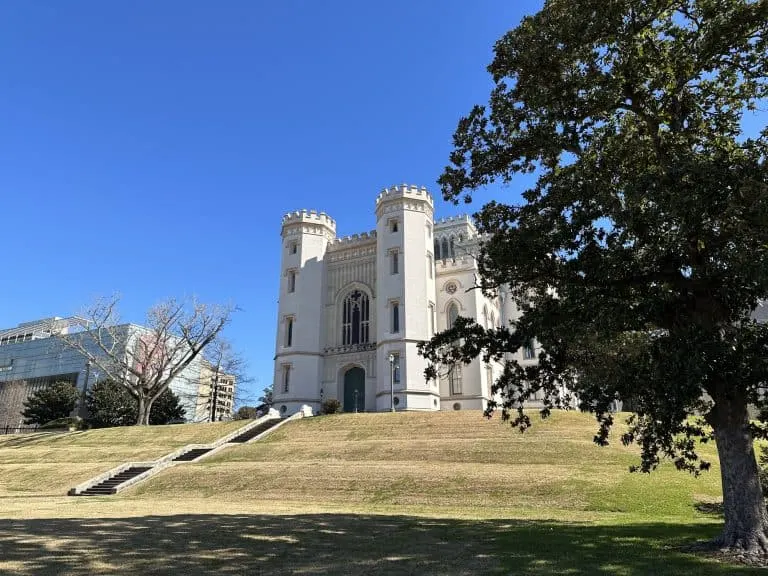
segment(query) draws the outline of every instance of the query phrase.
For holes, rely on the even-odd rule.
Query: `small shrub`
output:
[[[74,409],[79,397],[79,392],[71,382],[56,382],[31,394],[23,403],[24,407],[22,414],[25,424],[33,424],[42,425],[52,421],[68,417]]]
[[[234,420],[241,420],[254,419],[259,417],[259,412],[257,407],[251,406],[241,406],[237,411],[234,416]]]
[[[336,399],[331,398],[323,401],[321,405],[321,414],[335,414],[341,412],[341,403]]]

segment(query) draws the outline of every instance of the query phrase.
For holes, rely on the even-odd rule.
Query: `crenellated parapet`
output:
[[[471,216],[464,214],[442,218],[435,221],[435,232],[445,229],[455,227],[469,227],[476,235],[476,229]]]
[[[375,242],[377,235],[376,230],[371,230],[373,231],[354,234],[339,238],[335,238],[334,241],[329,244],[328,249],[330,251],[337,251]]]
[[[283,237],[301,234],[302,233],[325,235],[330,241],[336,238],[336,221],[324,212],[303,209],[303,210],[288,213],[283,216],[281,233]]]
[[[436,271],[439,274],[450,272],[454,273],[458,271],[469,270],[474,270],[477,265],[476,261],[473,255],[469,254],[461,254],[453,258],[438,259],[435,263]]]
[[[427,190],[425,186],[419,187],[415,185],[402,184],[386,188],[376,197],[376,214],[378,219],[384,214],[401,208],[428,213],[431,218],[434,210],[434,203],[432,195]]]

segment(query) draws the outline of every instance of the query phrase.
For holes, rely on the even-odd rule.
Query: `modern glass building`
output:
[[[95,382],[104,377],[98,366],[91,364],[82,353],[63,342],[57,335],[61,335],[67,338],[79,338],[95,356],[99,356],[96,344],[88,330],[81,329],[87,324],[84,319],[76,317],[53,317],[20,324],[14,328],[0,330],[0,429],[14,430],[24,426],[21,414],[23,403],[32,392],[55,382],[70,381],[84,394]],[[187,421],[192,421],[199,403],[201,362],[196,359],[171,384],[170,389],[178,396],[185,409]],[[125,342],[130,341],[132,336],[147,331],[144,327],[132,324],[125,324],[115,328],[116,333],[123,333]]]

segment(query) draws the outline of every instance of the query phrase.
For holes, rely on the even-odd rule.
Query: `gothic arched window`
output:
[[[453,302],[449,307],[447,313],[448,325],[448,329],[453,328],[454,325],[459,314],[458,306]]]
[[[462,366],[460,362],[457,362],[449,367],[448,375],[449,391],[451,395],[458,395],[462,394]],[[453,328],[459,315],[459,310],[456,303],[451,303],[448,308],[447,315],[448,329]],[[453,343],[458,346],[458,340]]]
[[[440,255],[440,244],[439,240],[435,239],[434,244],[434,256],[436,260],[439,260],[441,256]]]
[[[355,289],[343,300],[342,321],[342,341],[343,345],[369,343],[369,300],[367,294]]]
[[[449,250],[449,246],[447,238],[443,238],[442,240],[441,251],[440,251],[442,260],[443,259],[445,259],[449,258],[450,254]]]
[[[450,237],[450,257],[455,260],[455,247],[454,243],[455,241],[454,237]]]

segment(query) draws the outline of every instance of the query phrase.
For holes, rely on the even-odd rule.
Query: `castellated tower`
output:
[[[426,361],[417,352],[417,343],[432,337],[434,328],[435,290],[435,279],[433,247],[433,199],[424,187],[402,185],[383,190],[376,200],[377,235],[376,274],[377,293],[376,304],[377,377],[376,394],[376,410],[383,411],[390,409],[390,379],[394,380],[395,410],[440,410],[440,393],[436,382],[426,382],[424,375]],[[390,355],[394,355],[394,365],[389,362]]]
[[[283,216],[281,233],[282,239],[281,277],[279,296],[277,337],[275,358],[274,395],[275,406],[286,416],[296,412],[304,403],[316,410],[320,407],[321,395],[320,384],[323,365],[322,311],[325,280],[325,257],[328,244],[334,240],[336,235],[336,222],[324,213],[303,210]]]

